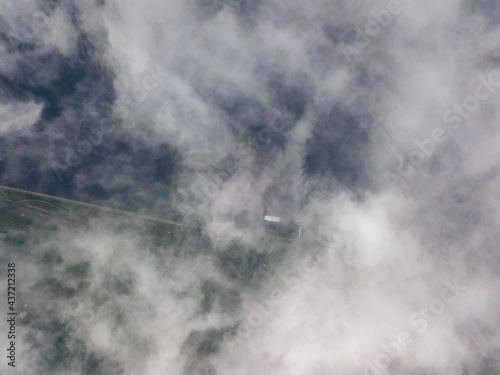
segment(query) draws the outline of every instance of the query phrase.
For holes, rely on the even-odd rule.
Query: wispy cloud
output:
[[[499,158],[498,60],[499,13],[493,1],[281,1],[102,1],[56,2],[27,0],[0,10],[0,176],[1,184],[188,222],[181,230],[102,216],[92,220],[87,229],[62,227],[47,233],[34,228],[20,233],[0,233],[0,259],[16,261],[26,314],[19,322],[22,372],[33,373],[255,374],[404,373],[481,373],[498,369],[498,206]],[[302,222],[302,238],[291,241],[266,236],[264,215],[279,216],[283,222]],[[457,280],[468,288],[441,312],[443,280]],[[410,315],[429,324],[421,333],[408,327]],[[333,244],[324,258],[317,244],[323,237]],[[431,310],[426,318],[419,308]]]

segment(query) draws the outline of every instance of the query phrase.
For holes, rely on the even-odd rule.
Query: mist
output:
[[[92,218],[86,226],[70,226],[61,221],[48,231],[32,227],[21,234],[0,232],[2,261],[17,263],[18,304],[25,317],[18,320],[18,364],[14,370],[2,360],[0,370],[8,374],[249,374],[497,374],[500,368],[499,225],[500,67],[500,11],[493,1],[446,0],[260,1],[128,1],[32,1],[0,3],[0,184],[180,222],[184,225],[159,235],[137,218],[118,220],[105,215]],[[285,224],[300,222],[301,236],[291,240],[269,235],[264,215],[279,216]],[[0,329],[7,333],[7,322],[2,318]]]

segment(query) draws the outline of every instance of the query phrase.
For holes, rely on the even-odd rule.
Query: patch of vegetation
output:
[[[85,291],[90,287],[90,283],[86,281],[80,281],[76,289],[76,293],[77,295]]]
[[[120,295],[124,295],[122,294],[129,295],[132,291],[134,286],[134,282],[133,279],[128,278],[122,279],[115,277],[113,277],[110,286],[112,290],[113,291]]]
[[[192,331],[182,346],[182,353],[188,357],[183,373],[186,375],[215,375],[216,371],[213,367],[209,360],[211,356],[219,351],[220,344],[227,339],[235,338],[236,334],[237,326],[233,326],[220,329],[210,329],[203,331]]]
[[[218,286],[214,282],[208,281],[203,284],[201,289],[202,291],[203,296],[201,300],[201,309],[203,314],[209,313],[212,309],[213,304],[215,296],[214,295],[217,291],[218,290]]]
[[[68,275],[69,276],[75,278],[80,279],[88,277],[89,272],[90,268],[90,262],[88,261],[83,261],[85,262],[80,262],[73,265],[70,265],[66,267],[65,271]]]
[[[210,330],[203,336],[202,340],[198,343],[196,351],[197,355],[206,356],[211,355],[217,353],[219,347],[219,343],[223,336],[221,331],[217,330]]]
[[[213,250],[209,237],[203,233],[202,229],[199,225],[194,227],[187,227],[183,228],[178,241],[177,256],[181,253],[188,256],[195,256],[212,252]]]
[[[3,242],[8,245],[15,246],[23,246],[26,242],[26,236],[21,234],[17,234],[19,235],[7,235],[3,238]]]
[[[63,259],[59,250],[54,248],[53,248],[46,250],[41,253],[41,262],[46,265],[57,265],[62,263]]]
[[[95,353],[91,353],[83,364],[82,368],[83,374],[88,375],[98,375],[103,374],[101,370],[102,369],[104,360],[103,357]]]
[[[15,200],[13,201],[27,199],[27,194],[22,193],[8,190],[0,189],[0,197],[2,197],[8,199]]]
[[[64,326],[61,325],[56,321],[52,324],[46,339],[42,345],[42,355],[49,365],[54,367],[58,367],[67,360],[70,356],[70,352],[68,348],[68,344],[70,340],[69,334],[64,330]]]
[[[53,277],[45,277],[39,281],[36,286],[35,289],[48,295],[52,295],[56,297],[56,298],[69,299],[75,296],[76,290],[65,285],[59,280]]]
[[[220,298],[220,302],[222,309],[223,312],[228,313],[232,313],[236,310],[241,306],[241,297],[239,293],[236,289],[228,289],[222,294]]]
[[[187,338],[183,345],[183,352],[187,354],[190,357],[196,356],[197,357],[205,357],[217,353],[219,349],[219,345],[222,340],[224,336],[224,331],[217,329],[209,329],[205,331],[200,331],[196,330],[191,332]]]
[[[266,271],[267,265],[269,262],[269,257],[267,253],[260,253],[252,248],[247,248],[236,241],[232,241],[228,246],[226,250],[218,253],[218,262],[220,267],[232,278],[252,280],[258,280],[262,278]]]
[[[105,285],[106,289],[110,290],[110,291],[119,295],[130,295],[133,290],[135,285],[135,281],[132,272],[126,270],[119,273],[121,274],[110,274],[106,276],[105,281]]]
[[[158,246],[167,246],[173,244],[177,239],[177,226],[161,222],[150,221],[148,220],[145,225],[144,230],[145,234],[151,239],[152,243]]]
[[[90,296],[90,298],[94,311],[96,311],[102,307],[105,304],[111,301],[112,298],[109,292],[105,291],[97,290],[93,290]]]
[[[102,215],[102,211],[97,208],[93,207],[71,203],[65,202],[59,202],[60,207],[65,210],[70,212],[77,216],[84,218],[89,218],[98,217]]]
[[[235,311],[241,305],[241,298],[237,290],[225,288],[221,285],[208,279],[201,287],[202,297],[200,304],[202,314],[206,314],[211,312],[215,303],[219,304],[223,312],[230,313]]]
[[[0,226],[4,227],[15,228],[24,228],[29,226],[33,224],[33,221],[27,217],[23,217],[19,215],[6,212],[1,212],[0,215]]]
[[[82,359],[82,374],[87,375],[119,375],[125,373],[119,364],[107,358],[103,355],[96,352],[92,352],[88,355]]]

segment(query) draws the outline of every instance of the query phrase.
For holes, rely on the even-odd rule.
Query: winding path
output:
[[[89,207],[96,208],[102,210],[109,211],[144,220],[148,220],[155,221],[178,226],[187,226],[186,223],[181,222],[177,221],[164,219],[159,217],[143,215],[128,211],[101,206],[97,205],[54,196],[38,193],[2,185],[0,185],[0,189],[5,190],[27,194],[32,196],[39,197],[72,204]],[[55,207],[59,210],[63,210],[58,207],[53,205]],[[28,200],[30,203],[36,200]],[[48,203],[48,202],[41,201],[41,202]]]
[[[0,212],[7,211],[16,208],[31,205],[29,206],[35,205],[40,206],[47,207],[65,215],[66,217],[83,225],[85,221],[69,212],[64,210],[57,206],[45,201],[32,199],[23,200],[10,203],[0,206]]]

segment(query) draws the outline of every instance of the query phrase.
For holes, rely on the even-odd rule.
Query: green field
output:
[[[0,263],[15,262],[19,271],[19,281],[23,286],[19,287],[18,306],[22,316],[18,320],[20,329],[24,326],[28,334],[25,340],[35,348],[40,348],[41,360],[38,365],[39,373],[57,373],[77,365],[86,374],[121,374],[120,365],[104,353],[94,351],[87,347],[74,330],[74,322],[71,317],[71,310],[83,302],[95,315],[104,316],[118,333],[131,318],[130,311],[133,301],[143,303],[138,289],[140,277],[134,269],[134,264],[123,264],[119,269],[113,264],[99,269],[85,250],[93,250],[92,239],[95,235],[110,239],[130,239],[142,257],[149,259],[162,281],[169,282],[171,265],[193,260],[195,265],[202,258],[209,268],[215,267],[226,278],[226,282],[208,277],[198,283],[179,286],[175,296],[178,300],[195,299],[196,313],[201,317],[220,313],[230,315],[238,314],[242,304],[242,297],[236,285],[254,288],[273,276],[294,242],[274,236],[263,236],[251,248],[235,240],[222,247],[217,248],[199,225],[178,225],[103,208],[93,207],[0,189],[0,200],[4,204],[22,200],[36,199],[48,202],[82,219],[84,224],[64,223],[64,215],[62,225],[51,224],[36,215],[31,219],[18,212],[48,210],[28,207],[0,213]],[[191,331],[182,346],[183,353],[190,359],[185,373],[198,374],[207,369],[206,359],[218,351],[225,336],[234,337],[239,323],[234,322],[223,328]],[[149,343],[134,339],[136,349],[147,353]],[[0,277],[6,277],[6,268],[1,268]],[[61,215],[54,210],[53,215]]]

